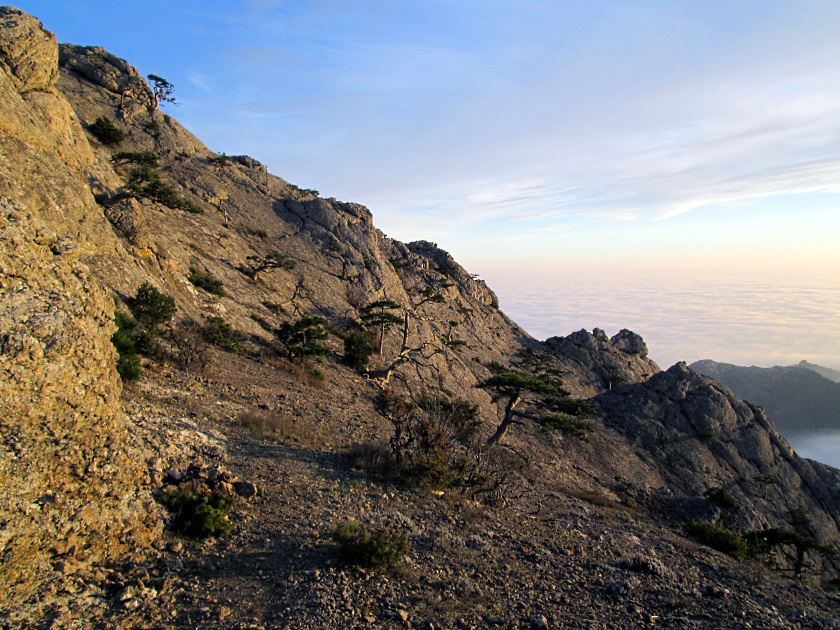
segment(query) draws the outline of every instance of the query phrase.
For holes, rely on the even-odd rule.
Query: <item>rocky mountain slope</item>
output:
[[[644,340],[628,330],[609,337],[598,328],[539,343],[504,316],[492,291],[431,242],[400,243],[376,230],[369,209],[321,196],[273,176],[253,157],[217,155],[156,106],[154,92],[129,64],[104,50],[58,43],[35,19],[8,6],[0,9],[0,326],[0,386],[8,410],[1,420],[0,622],[5,627],[227,627],[236,628],[467,627],[836,627],[838,564],[830,554],[840,540],[840,471],[797,458],[763,413],[718,383],[679,364],[664,372],[648,358]],[[123,324],[144,283],[173,298],[174,316],[141,360],[142,380],[121,388],[112,337],[116,309]],[[347,518],[405,533],[409,549],[393,571],[354,569],[342,559],[331,533]],[[153,500],[190,489],[204,496],[209,490],[237,497],[229,535],[198,542],[173,536],[178,517]],[[687,520],[722,525],[731,537],[769,530],[788,533],[784,541],[743,562],[711,549],[682,529]],[[301,360],[289,330],[315,320],[323,361]],[[368,365],[348,366],[359,331],[374,343]]]
[[[692,369],[725,383],[740,397],[763,407],[782,433],[791,435],[809,432],[840,430],[840,384],[825,377],[817,371],[801,365],[765,368],[739,366],[707,360],[692,363]]]

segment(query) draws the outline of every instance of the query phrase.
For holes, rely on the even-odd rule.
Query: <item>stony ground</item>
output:
[[[160,482],[170,469],[184,471],[192,460],[219,467],[260,487],[261,496],[240,502],[231,517],[233,529],[229,536],[200,541],[168,536],[145,562],[74,576],[50,602],[54,627],[187,628],[650,628],[840,628],[840,596],[783,577],[753,562],[740,563],[690,541],[628,507],[598,504],[551,489],[549,478],[540,497],[526,496],[503,507],[486,507],[457,495],[396,486],[354,468],[344,450],[353,442],[376,438],[381,431],[367,399],[373,390],[363,379],[325,384],[308,380],[287,366],[227,355],[200,377],[161,366],[146,372],[156,374],[125,394],[136,438],[157,444],[157,455],[148,459],[154,478]],[[375,523],[389,521],[408,531],[411,547],[402,565],[393,572],[366,571],[345,565],[331,536],[334,525],[351,518]],[[243,422],[254,415],[278,419],[276,441],[257,436]],[[4,627],[25,626],[21,618]]]

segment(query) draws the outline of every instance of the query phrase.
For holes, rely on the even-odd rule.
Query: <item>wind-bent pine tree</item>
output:
[[[403,309],[400,304],[391,300],[383,299],[371,303],[361,309],[360,316],[365,325],[379,329],[378,350],[378,354],[381,356],[383,352],[385,334],[393,325],[402,324],[404,320],[403,316],[394,312]]]

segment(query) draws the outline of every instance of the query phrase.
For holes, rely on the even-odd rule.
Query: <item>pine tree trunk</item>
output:
[[[512,397],[511,397],[506,407],[505,416],[501,423],[494,434],[487,442],[487,446],[491,446],[500,442],[506,435],[514,418],[513,411],[515,407],[521,400],[521,395],[518,394]]]

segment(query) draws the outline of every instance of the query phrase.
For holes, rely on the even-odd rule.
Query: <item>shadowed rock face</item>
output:
[[[756,367],[745,367],[705,360],[692,364],[692,369],[723,382],[740,397],[764,408],[767,413],[782,432],[790,436],[800,433],[823,431],[840,431],[840,384],[803,365],[764,368]],[[826,374],[832,375],[829,369]]]
[[[710,500],[705,500],[707,513],[720,517],[727,526],[742,531],[774,527],[791,527],[798,511],[804,508],[812,518],[806,533],[820,540],[837,540],[840,510],[840,471],[798,457],[760,409],[742,401],[721,383],[692,371],[682,362],[642,383],[622,385],[595,398],[605,425],[623,436],[631,447],[625,457],[637,457],[640,461],[639,471],[648,471],[639,480],[650,485],[650,503],[684,517],[687,504],[697,509],[705,492],[712,488],[724,488],[738,500],[737,508],[715,511]]]

